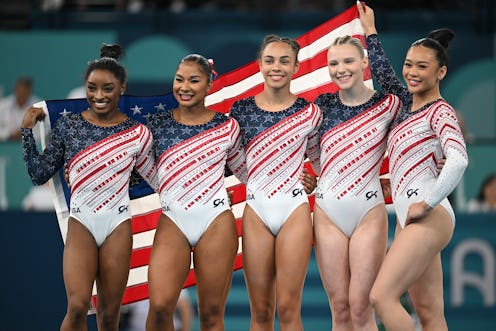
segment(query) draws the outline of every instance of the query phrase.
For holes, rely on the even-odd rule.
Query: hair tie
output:
[[[103,56],[96,60],[98,61],[102,61],[103,62],[107,61],[114,62],[118,64],[119,64],[119,61],[115,58],[107,56]]]
[[[209,59],[207,60],[210,66],[212,73],[212,80],[216,78],[218,75],[218,74],[215,70],[214,63],[213,59]]]

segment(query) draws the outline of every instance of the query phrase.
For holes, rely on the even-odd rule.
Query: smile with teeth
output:
[[[409,79],[409,81],[408,79],[409,85],[415,86],[420,84],[420,81],[416,80]]]
[[[108,103],[109,102],[95,102],[95,104],[94,102],[95,106],[101,108],[101,107],[105,107]]]
[[[181,100],[187,101],[192,99],[193,96],[188,94],[181,94],[179,95]]]
[[[351,75],[343,75],[345,76],[340,76],[336,78],[340,81],[348,81],[351,77]]]

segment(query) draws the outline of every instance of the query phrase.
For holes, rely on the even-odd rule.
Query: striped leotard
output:
[[[455,216],[447,197],[454,189],[460,180],[468,163],[468,158],[465,143],[457,119],[455,110],[443,99],[435,100],[415,111],[411,111],[413,100],[412,95],[400,82],[396,76],[382,48],[377,35],[370,35],[367,39],[367,45],[372,72],[382,89],[388,93],[393,93],[401,98],[403,105],[399,115],[393,123],[388,142],[389,168],[393,201],[400,225],[404,227],[409,206],[415,202],[423,200],[429,205],[433,207],[439,204],[443,206],[451,216],[454,224]],[[438,175],[437,162],[443,158],[447,158],[442,170]]]
[[[365,215],[370,209],[384,201],[379,179],[379,172],[386,148],[386,143],[390,125],[397,114],[400,106],[399,98],[391,94],[387,95],[376,93],[364,105],[352,106],[346,106],[340,101],[338,93],[328,94],[319,95],[315,102],[323,111],[323,122],[319,131],[320,137],[320,151],[321,172],[316,192],[316,203],[330,218],[335,225],[339,227],[346,236],[350,237]]]
[[[22,129],[24,157],[28,172],[34,184],[40,185],[47,181],[63,166],[67,167],[71,189],[70,208],[70,216],[84,225],[93,236],[99,247],[120,223],[132,217],[129,208],[129,180],[133,167],[147,180],[155,190],[158,186],[153,155],[153,141],[151,133],[146,126],[129,118],[118,125],[107,127],[96,126],[83,118],[81,114],[74,114],[63,117],[58,120],[50,134],[49,142],[41,155],[38,151],[31,129]]]
[[[318,135],[317,131],[322,121],[322,115],[319,107],[301,98],[297,99],[294,104],[285,110],[274,112],[265,111],[256,105],[254,96],[234,103],[230,114],[239,121],[244,135],[244,144],[248,171],[247,194],[247,203],[257,214],[274,235],[278,233],[280,229],[293,211],[303,203],[308,203],[308,198],[299,179],[303,169],[303,163],[306,152],[311,160],[318,159]]]
[[[198,125],[187,125],[177,122],[172,115],[172,110],[151,115],[148,124],[153,133],[156,149],[157,169],[159,180],[159,188],[162,212],[174,222],[187,238],[191,246],[195,246],[210,225],[221,212],[230,209],[224,178],[226,162],[232,172],[243,182],[246,182],[246,167],[244,153],[241,143],[240,129],[237,121],[220,113],[216,113],[212,120],[204,124]]]

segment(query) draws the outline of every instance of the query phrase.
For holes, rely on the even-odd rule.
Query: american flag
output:
[[[337,87],[330,80],[326,61],[327,49],[335,38],[344,35],[351,35],[358,38],[364,43],[364,35],[355,5],[296,39],[302,47],[299,54],[300,68],[293,78],[290,91],[312,102],[321,93],[337,91]],[[156,225],[161,211],[158,195],[144,183],[130,188],[131,201],[133,237],[133,250],[127,287],[123,300],[123,305],[148,298],[147,273],[150,254]],[[263,79],[256,60],[235,70],[217,77],[205,103],[208,107],[220,112],[227,113],[234,101],[260,93],[263,88]],[[142,97],[125,95],[121,97],[119,108],[129,116],[145,123],[148,114],[173,109],[177,104],[171,93],[163,95]],[[35,105],[45,109],[49,119],[43,122],[41,129],[42,146],[44,146],[48,132],[60,116],[85,110],[88,106],[85,99],[73,99],[71,100],[61,100],[43,101]],[[69,191],[65,183],[62,170],[50,180],[59,224],[63,240],[65,241],[69,211]],[[245,187],[232,175],[224,180],[228,189],[233,192],[233,211],[237,220],[238,234],[241,241],[241,217],[245,202]],[[242,269],[242,254],[240,246],[233,270]],[[192,268],[183,286],[187,287],[195,284],[194,272]],[[365,76],[367,85],[372,86],[371,72],[367,69]],[[93,303],[96,303],[96,287],[93,288]],[[310,195],[310,201],[312,208],[314,199]],[[306,168],[312,168],[307,163]]]

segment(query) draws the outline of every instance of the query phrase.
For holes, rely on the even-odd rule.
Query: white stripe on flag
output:
[[[345,35],[364,35],[360,20],[357,18],[333,30],[319,38],[311,44],[301,48],[299,53],[298,60],[301,62],[308,60],[312,58],[321,52],[327,49],[332,42],[338,37]]]

